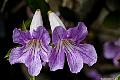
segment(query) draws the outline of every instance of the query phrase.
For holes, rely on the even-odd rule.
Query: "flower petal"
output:
[[[120,47],[120,38],[114,42],[115,45]]]
[[[25,54],[23,53],[24,47],[16,47],[18,48],[13,48],[11,51],[9,60],[10,64],[21,63],[25,63],[27,58],[28,56],[29,58],[29,54]]]
[[[63,27],[59,26],[55,28],[53,32],[52,39],[54,44],[57,45],[57,44],[59,40],[67,38],[67,32]]]
[[[51,11],[48,11],[49,19],[52,32],[53,32],[56,27],[59,26],[64,27],[62,28],[66,29],[64,25],[60,19],[56,14]]]
[[[83,59],[83,62],[89,65],[90,66],[91,66],[95,63],[97,62],[97,54],[95,49],[92,45],[88,44],[80,44],[78,50]]]
[[[41,39],[43,43],[47,45],[50,43],[50,37],[48,32],[44,27],[40,27],[38,28],[36,29],[38,30],[34,30],[32,36],[33,38],[38,39],[41,41]]]
[[[44,62],[48,62],[48,55],[50,54],[51,48],[50,46],[44,46],[43,43],[40,47],[41,49],[39,54],[41,57],[41,58]]]
[[[16,28],[13,30],[13,36],[12,36],[13,38],[13,42],[16,43],[23,44],[21,45],[25,44],[26,41],[32,38],[31,37],[31,36],[29,32],[24,32]]]
[[[54,71],[58,69],[63,69],[65,58],[63,46],[59,45],[56,46],[58,47],[53,48],[53,49],[50,55],[49,60],[49,66],[51,71]]]
[[[83,67],[83,60],[81,56],[78,52],[77,50],[73,49],[73,50],[69,48],[65,47],[65,52],[67,57],[67,61],[71,72],[73,73],[77,73],[80,72],[80,71]]]
[[[119,50],[119,47],[113,44],[115,43],[111,42],[106,42],[104,45],[104,57],[108,59],[110,59],[114,58],[117,54]]]
[[[30,31],[31,35],[34,29],[35,31],[38,27],[43,26],[43,23],[41,14],[40,9],[37,9],[33,17],[30,27]]]
[[[120,61],[119,63],[120,59],[120,50],[119,52],[113,59],[113,61],[114,65],[119,67],[120,65]]]
[[[41,60],[39,54],[33,54],[29,57],[30,59],[28,69],[29,74],[32,76],[37,76],[40,72],[42,68]]]
[[[72,40],[76,42],[76,44],[78,44],[83,40],[84,40],[86,36],[88,33],[87,28],[83,22],[79,22],[77,27],[71,28],[68,29],[68,37],[72,39]]]

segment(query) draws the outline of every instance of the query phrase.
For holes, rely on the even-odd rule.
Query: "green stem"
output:
[[[31,77],[30,80],[35,80],[35,77]]]

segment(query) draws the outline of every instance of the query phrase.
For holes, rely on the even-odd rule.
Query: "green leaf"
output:
[[[5,57],[3,58],[7,58],[5,59],[9,60],[10,54],[10,53],[12,49],[10,49],[7,53]]]
[[[116,80],[120,80],[120,74],[114,79]]]
[[[31,19],[27,19],[29,20],[23,21],[22,26],[21,25],[22,30],[26,31],[29,27],[31,22]]]

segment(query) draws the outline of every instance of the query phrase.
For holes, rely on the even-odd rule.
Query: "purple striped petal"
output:
[[[50,46],[44,46],[43,43],[40,47],[41,49],[39,53],[40,56],[43,61],[44,62],[48,62],[48,55],[50,54],[51,48]]]
[[[55,28],[53,32],[52,39],[54,44],[57,45],[58,41],[67,37],[67,32],[63,27],[59,26]]]
[[[71,28],[68,29],[68,37],[74,41],[77,43],[75,44],[79,44],[82,40],[84,40],[86,36],[88,33],[87,28],[83,22],[79,22],[77,27]]]
[[[63,69],[65,58],[63,46],[62,47],[59,43],[57,46],[58,47],[53,48],[53,49],[50,55],[49,60],[49,66],[51,71],[54,71],[58,69]]]
[[[30,41],[29,41],[27,45],[25,47],[23,51],[24,54],[31,54],[29,55],[33,54],[36,55],[36,54],[40,56],[38,57],[42,57],[41,58],[44,62],[48,62],[48,54],[46,53],[51,52],[47,50],[49,49],[45,47],[47,46],[44,46],[42,42],[41,44],[39,40],[32,40]],[[30,63],[28,62],[31,61],[31,58],[27,58],[27,60],[25,64],[27,67],[28,67]]]
[[[28,71],[31,76],[37,76],[40,72],[42,68],[42,65],[41,60],[39,54],[33,54],[29,57],[30,59],[29,58],[30,61],[29,62]]]
[[[28,67],[28,71],[31,76],[37,76],[40,72],[42,68],[42,65],[40,57],[42,57],[38,54],[40,54],[40,50],[41,50],[40,46],[41,46],[39,42],[39,40],[32,40],[28,42],[25,46],[24,50],[22,52],[25,54],[29,54],[29,56],[25,58],[25,63],[24,64]]]
[[[16,47],[18,48],[13,48],[11,51],[9,60],[10,64],[21,63],[25,63],[27,58],[28,56],[29,58],[29,54],[25,54],[23,53],[24,47]]]
[[[65,47],[65,51],[67,59],[68,64],[71,72],[73,73],[77,73],[80,72],[80,71],[83,67],[83,60],[81,56],[78,52],[77,50],[73,49],[72,49],[69,47]]]
[[[77,48],[79,52],[83,59],[83,62],[89,65],[90,66],[91,66],[95,63],[97,62],[97,54],[95,48],[94,49],[93,45],[87,44],[80,44],[78,47],[80,48]]]
[[[113,42],[106,42],[104,45],[104,57],[108,59],[111,59],[115,57],[120,50],[120,49],[117,45],[116,47]]]
[[[39,27],[35,30],[33,30],[33,35],[32,33],[33,38],[37,39],[42,40],[43,43],[47,45],[50,43],[50,37],[48,32],[45,28],[40,26],[41,27]]]
[[[13,39],[13,42],[16,43],[24,45],[26,41],[30,40],[31,38],[31,37],[30,33],[26,31],[27,32],[24,32],[16,28],[13,30],[13,37],[12,35]]]

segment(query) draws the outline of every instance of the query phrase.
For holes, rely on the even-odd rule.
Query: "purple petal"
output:
[[[95,70],[90,70],[87,74],[87,76],[93,79],[94,80],[101,80],[101,75]]]
[[[118,53],[113,59],[113,63],[117,66],[119,67],[120,65],[120,61],[119,63],[120,59],[120,53]]]
[[[32,36],[34,36],[32,37],[36,39],[43,40],[41,41],[47,45],[50,43],[50,37],[48,32],[45,28],[40,26],[40,27],[37,28],[37,30],[34,30]]]
[[[120,38],[114,42],[116,46],[119,46],[120,48]]]
[[[40,72],[42,68],[41,60],[39,54],[33,54],[29,57],[30,59],[28,69],[29,74],[32,76],[37,76]]]
[[[80,72],[80,71],[83,67],[83,60],[81,56],[78,52],[77,50],[73,49],[73,50],[69,48],[65,47],[65,52],[67,57],[67,61],[71,72],[73,73],[77,73]]]
[[[87,28],[83,22],[79,22],[77,27],[71,28],[68,29],[68,37],[72,39],[72,40],[76,42],[76,44],[78,44],[83,40],[84,40],[86,36],[88,33]]]
[[[51,49],[52,48],[48,46],[44,46],[43,44],[40,46],[41,50],[39,53],[41,57],[44,62],[48,62],[48,56],[50,53]]]
[[[59,26],[55,28],[53,32],[52,39],[54,44],[57,45],[58,41],[67,37],[67,32],[63,27]]]
[[[30,54],[24,54],[23,51],[24,47],[16,47],[18,48],[13,48],[11,51],[9,60],[10,64],[21,63],[25,63],[26,60],[29,55]]]
[[[65,58],[63,46],[60,46],[60,44],[58,44],[57,47],[53,48],[53,49],[50,55],[49,60],[49,66],[51,71],[54,71],[58,69],[63,69]]]
[[[104,45],[104,57],[108,59],[112,59],[113,58],[117,55],[118,51],[120,51],[120,49],[117,45],[116,47],[113,42],[106,42]]]
[[[92,45],[88,44],[80,44],[78,50],[83,59],[83,62],[89,65],[90,66],[91,66],[95,63],[97,62],[97,54],[95,49]]]
[[[13,41],[14,43],[18,43],[24,45],[26,41],[31,39],[31,36],[29,32],[24,32],[16,28],[13,30],[13,34],[12,38],[13,36]]]

